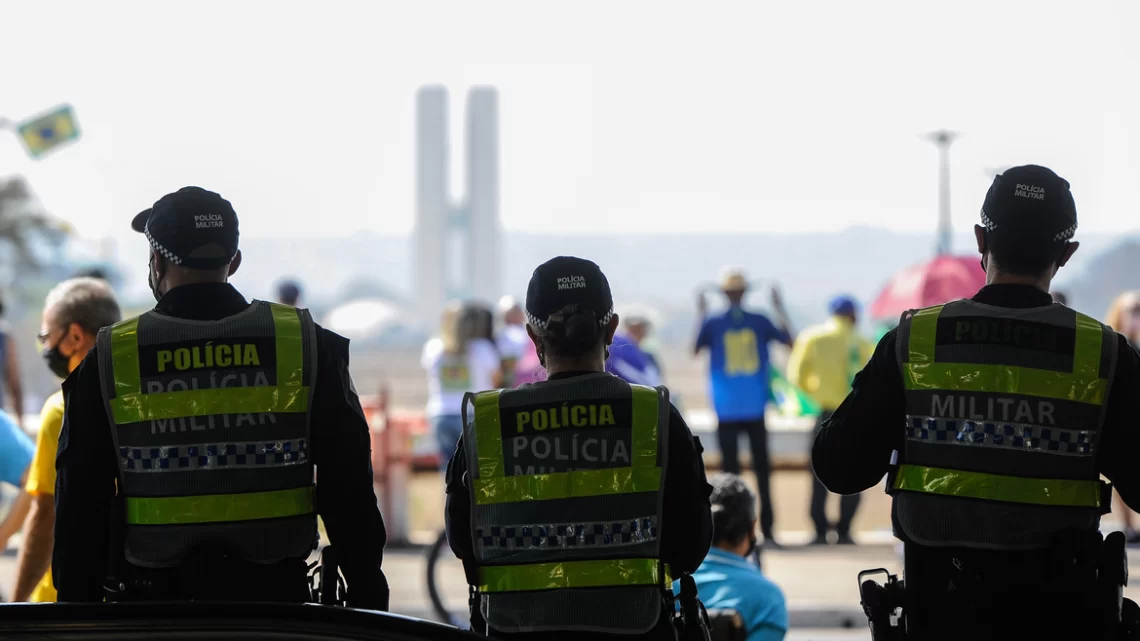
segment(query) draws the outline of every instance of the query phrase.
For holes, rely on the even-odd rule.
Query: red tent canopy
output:
[[[870,309],[871,317],[877,319],[896,319],[906,310],[938,305],[952,300],[971,297],[985,285],[985,274],[981,267],[977,256],[939,256],[928,262],[908,267],[895,275],[875,300]]]

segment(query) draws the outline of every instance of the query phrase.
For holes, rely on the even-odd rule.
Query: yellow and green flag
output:
[[[804,392],[787,380],[775,366],[769,366],[769,387],[771,394],[771,399],[776,405],[781,415],[792,417],[801,417],[818,416],[822,409]]]
[[[38,158],[47,152],[67,142],[77,139],[79,135],[79,130],[72,109],[69,105],[63,105],[48,113],[38,116],[19,125],[18,132],[32,158]]]

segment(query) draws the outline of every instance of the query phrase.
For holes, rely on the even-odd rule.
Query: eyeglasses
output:
[[[49,337],[56,332],[58,328],[56,329],[49,330],[46,332],[42,332],[37,334],[37,342],[41,348],[46,347],[47,343]]]

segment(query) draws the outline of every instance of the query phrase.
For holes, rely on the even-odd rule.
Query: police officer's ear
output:
[[[974,228],[978,252],[983,255],[987,252],[986,234],[986,228],[980,225],[975,225]]]
[[[531,325],[530,323],[526,323],[525,326],[526,332],[534,346],[541,366],[545,367],[545,357],[542,338],[539,335]]]
[[[239,268],[241,264],[242,258],[242,254],[239,249],[235,254],[233,260],[229,263],[228,276],[233,276]]]
[[[1068,262],[1079,247],[1080,242],[1074,241],[1070,241],[1065,244],[1065,247],[1060,256],[1057,262],[1057,267],[1063,267]]]
[[[149,277],[152,283],[156,286],[160,283],[165,275],[167,264],[166,259],[152,249],[150,253],[150,260],[149,264],[150,272]]]
[[[607,346],[611,345],[615,334],[620,322],[620,318],[618,314],[614,313],[612,316],[608,324],[605,329],[605,337],[604,344]]]

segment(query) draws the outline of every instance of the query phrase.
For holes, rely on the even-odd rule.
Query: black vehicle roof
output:
[[[206,639],[298,639],[384,641],[467,641],[483,638],[443,624],[386,613],[310,604],[184,602],[180,603],[147,602],[143,603],[112,603],[0,604],[0,638],[103,639],[165,638],[169,640]]]

